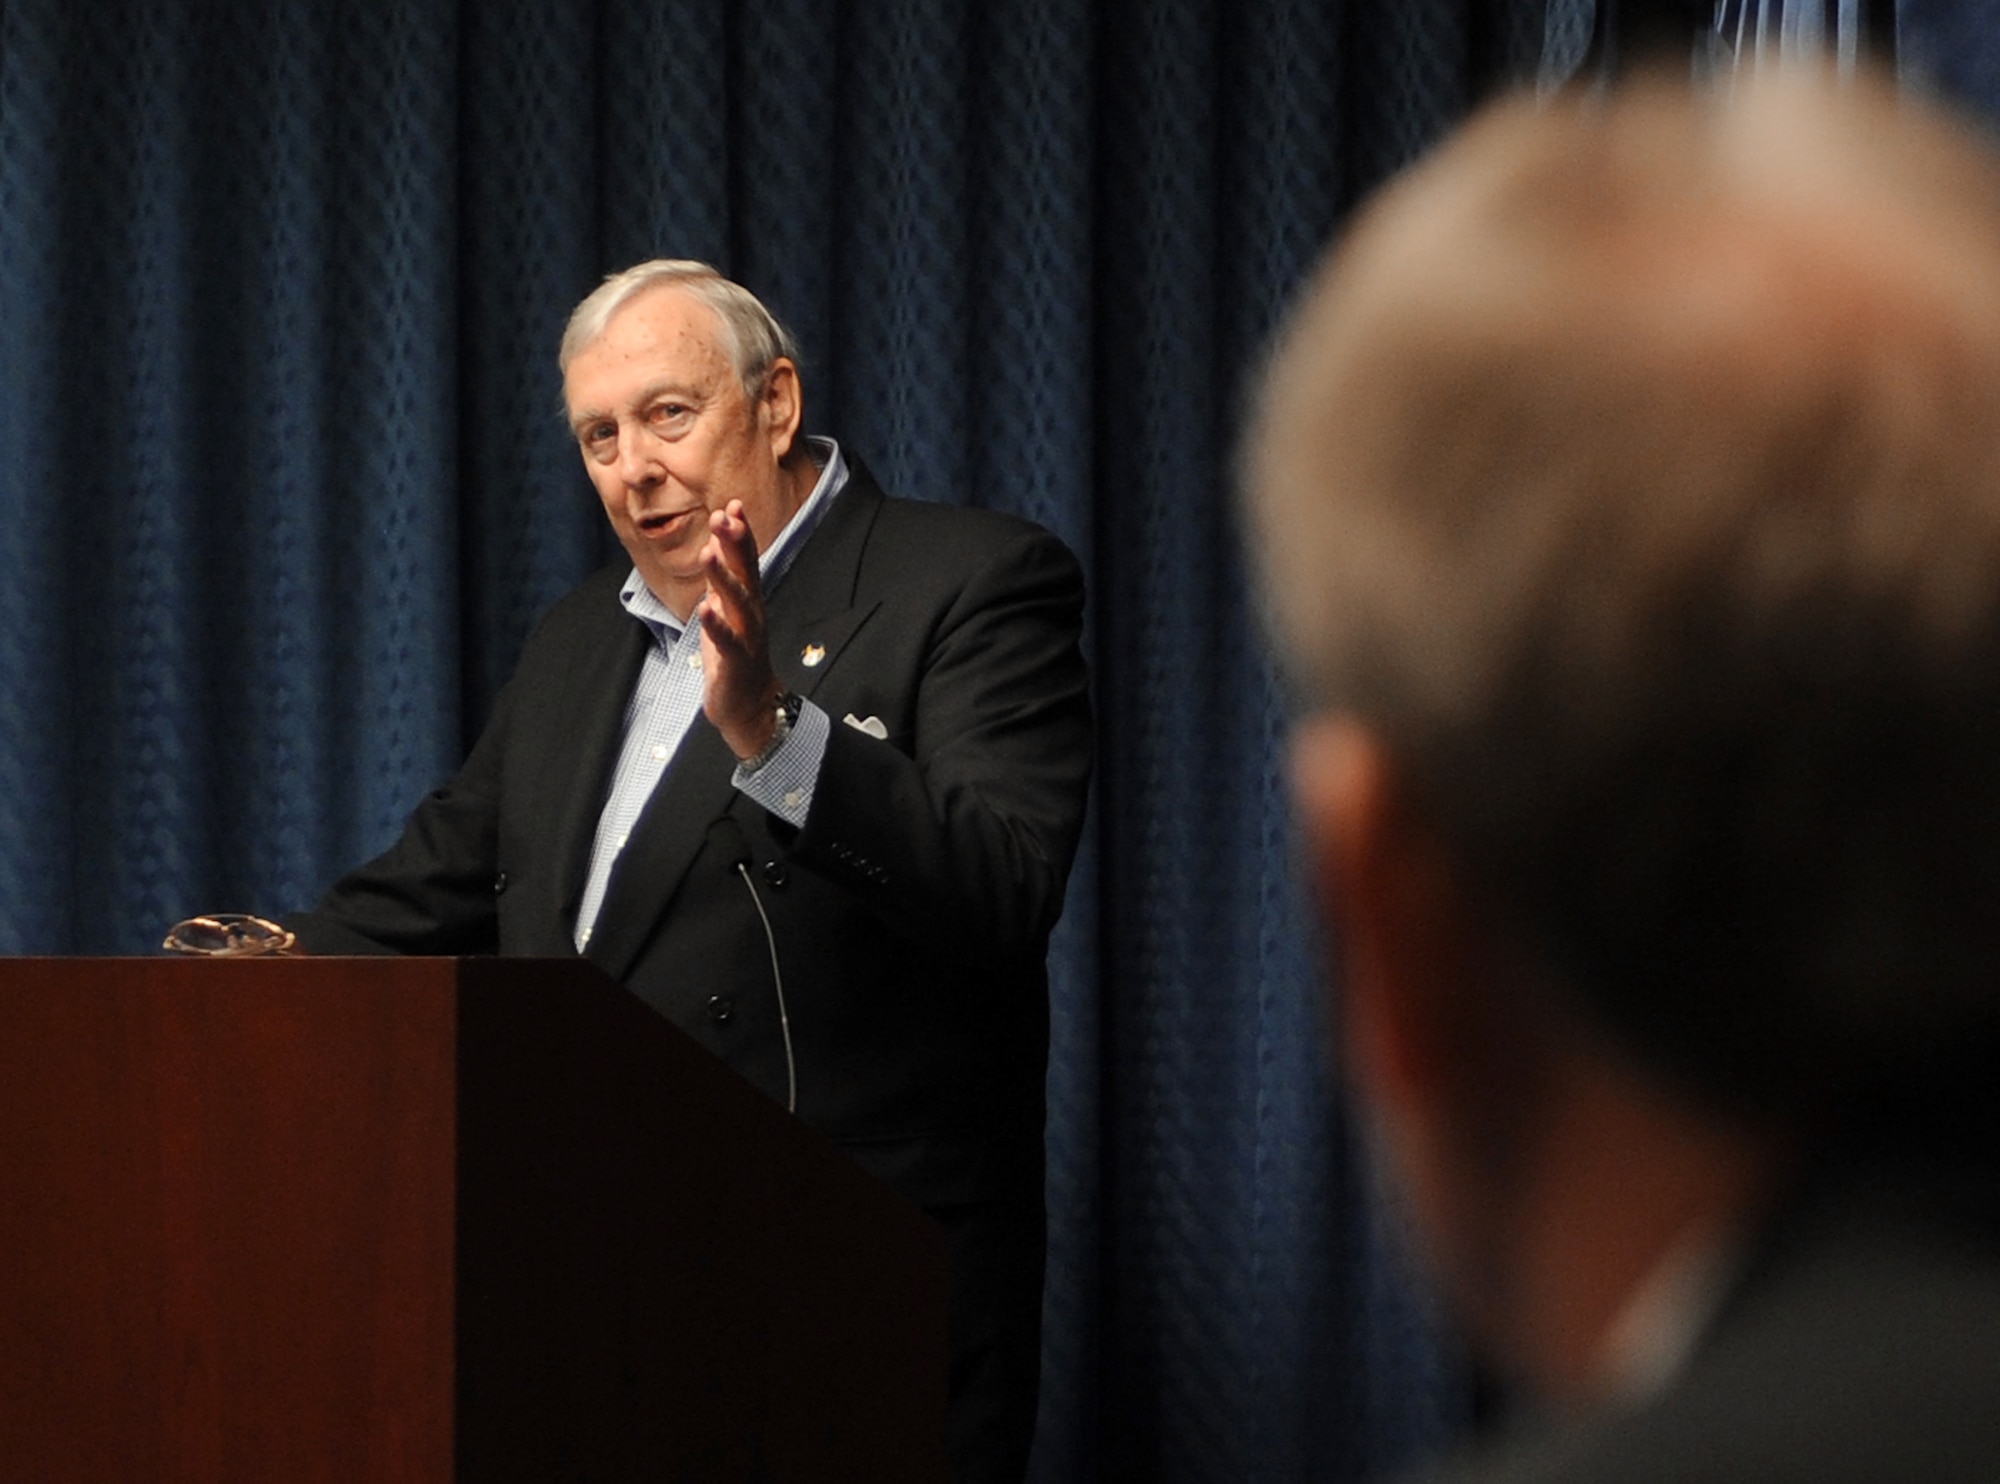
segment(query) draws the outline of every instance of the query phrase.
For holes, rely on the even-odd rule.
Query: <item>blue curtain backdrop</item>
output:
[[[1288,294],[1351,202],[1438,137],[1497,80],[1534,74],[1547,36],[1574,34],[1585,0],[922,0],[381,1],[0,0],[0,953],[148,953],[169,921],[199,908],[293,908],[392,836],[410,803],[457,762],[538,611],[614,550],[559,420],[553,350],[566,310],[604,271],[659,254],[710,258],[766,296],[803,339],[811,425],[843,437],[899,493],[1017,510],[1059,531],[1085,559],[1103,743],[1092,821],[1055,951],[1048,1358],[1038,1480],[1347,1479],[1430,1446],[1460,1420],[1462,1381],[1400,1273],[1323,1074],[1312,947],[1300,926],[1275,749],[1282,709],[1248,615],[1227,506],[1228,464],[1245,377]],[[1993,51],[1953,44],[1971,0],[1921,0],[1934,48],[1983,87]]]

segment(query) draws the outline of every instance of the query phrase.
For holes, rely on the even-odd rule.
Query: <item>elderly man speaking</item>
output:
[[[463,769],[418,805],[398,843],[333,886],[315,911],[287,920],[308,952],[583,954],[944,1224],[952,1252],[949,1450],[958,1479],[1020,1480],[1036,1404],[1043,1249],[1043,1134],[1047,1023],[1046,950],[1080,832],[1093,744],[1080,632],[1084,589],[1075,558],[1049,533],[1003,514],[892,498],[834,441],[802,436],[803,389],[792,339],[755,297],[700,263],[656,260],[611,277],[575,310],[560,349],[568,416],[586,471],[631,562],[593,576],[544,617]]]
[[[1293,740],[1299,811],[1339,949],[1340,1050],[1413,1226],[1468,1333],[1540,1409],[1537,1421],[1448,1476],[1468,1481],[1985,1480],[2000,1478],[2000,226],[2000,164],[1985,141],[1915,101],[1817,76],[1747,77],[1709,96],[1667,84],[1497,108],[1384,195],[1331,258],[1269,371],[1250,455],[1251,509],[1276,624],[1308,712]]]

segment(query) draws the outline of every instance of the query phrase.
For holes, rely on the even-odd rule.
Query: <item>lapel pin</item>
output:
[[[823,662],[826,656],[826,651],[823,645],[816,644],[808,644],[802,652],[802,663],[808,667],[816,667]]]

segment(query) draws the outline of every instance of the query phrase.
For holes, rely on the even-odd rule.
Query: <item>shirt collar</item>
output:
[[[775,590],[830,506],[849,481],[850,472],[838,443],[830,438],[815,436],[805,439],[810,453],[819,466],[819,476],[808,498],[759,557],[760,583],[767,596]],[[683,635],[683,625],[649,589],[635,565],[621,589],[618,599],[626,612],[646,627],[661,646],[672,647]]]

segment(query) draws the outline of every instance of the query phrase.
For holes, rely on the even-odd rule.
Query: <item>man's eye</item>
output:
[[[661,403],[648,409],[647,418],[650,425],[659,426],[678,421],[686,415],[688,410],[684,404],[672,403]]]
[[[581,442],[586,452],[595,457],[602,459],[616,451],[616,426],[607,423],[588,426],[581,434]]]

